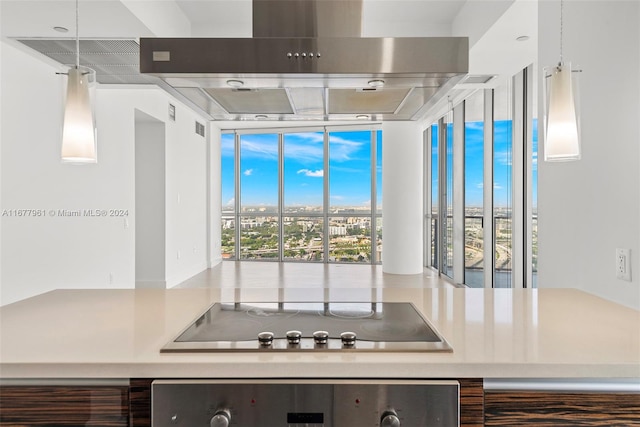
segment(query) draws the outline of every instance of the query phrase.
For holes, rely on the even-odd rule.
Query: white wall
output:
[[[402,274],[421,274],[423,270],[423,160],[423,143],[421,126],[413,122],[385,122],[383,126],[384,139],[383,146],[383,215],[383,255],[382,268],[385,273]]]
[[[608,1],[576,1],[564,2],[564,56],[582,69],[580,90],[582,117],[582,160],[570,163],[539,163],[539,287],[575,287],[640,310],[640,130],[640,35],[639,30],[640,2]],[[546,65],[557,63],[559,52],[559,2],[539,2],[539,64]],[[632,252],[632,283],[615,279],[615,248],[629,248]]]
[[[221,139],[220,128],[216,126],[213,122],[210,122],[209,130],[210,136],[209,151],[208,155],[209,161],[209,174],[208,178],[210,199],[209,202],[210,210],[209,251],[210,251],[209,258],[210,261],[209,268],[222,261],[221,248],[221,223],[222,213],[221,208],[222,204],[221,197]]]
[[[190,109],[176,103],[176,122],[168,122],[167,133],[166,197],[167,245],[166,254],[167,286],[173,286],[207,268],[207,208],[207,141],[208,133],[203,137],[195,133],[195,118],[202,124],[206,124],[205,120],[196,117]],[[164,100],[157,107],[166,116],[168,102]]]
[[[196,114],[176,101],[177,121],[167,123],[168,95],[154,87],[126,87],[102,86],[96,92],[96,119],[98,126],[98,164],[82,166],[64,165],[60,162],[60,130],[62,115],[63,77],[54,74],[60,70],[2,41],[1,46],[1,180],[0,210],[41,209],[46,213],[41,217],[1,216],[1,256],[0,305],[58,288],[88,288],[133,287],[135,282],[135,176],[134,169],[135,109],[166,123],[167,229],[167,283],[171,286],[206,268],[206,140],[194,133]],[[123,209],[129,212],[128,228],[123,217],[62,217],[57,214],[58,209]],[[182,253],[179,261],[176,256],[177,250]]]
[[[165,124],[136,109],[135,113],[135,210],[136,214],[135,231],[135,276],[136,288],[146,288],[151,287],[162,288],[166,287],[166,220],[165,216],[166,194],[165,184],[166,180],[166,157]]]

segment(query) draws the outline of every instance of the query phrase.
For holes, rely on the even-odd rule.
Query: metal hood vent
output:
[[[254,38],[140,38],[140,72],[159,77],[217,120],[271,119],[276,120],[351,120],[365,116],[371,120],[418,120],[468,72],[468,41],[467,37],[401,38],[361,38],[361,0],[332,1],[314,0],[253,0]]]

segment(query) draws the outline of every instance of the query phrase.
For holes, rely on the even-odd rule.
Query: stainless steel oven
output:
[[[406,427],[459,426],[459,382],[446,380],[322,380],[157,380],[152,383],[152,427],[197,426],[224,427],[281,427],[317,426],[332,427]]]

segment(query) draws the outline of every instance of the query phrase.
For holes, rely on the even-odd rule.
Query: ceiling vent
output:
[[[470,88],[472,87],[481,87],[485,85],[494,80],[498,76],[494,75],[468,75],[462,79],[458,85]]]
[[[80,40],[80,65],[91,68],[96,71],[96,78],[99,83],[106,84],[155,84],[160,80],[150,75],[139,74],[139,46],[136,41],[124,39],[106,39],[104,40]],[[16,39],[21,43],[64,65],[73,66],[76,60],[76,43],[74,39]]]

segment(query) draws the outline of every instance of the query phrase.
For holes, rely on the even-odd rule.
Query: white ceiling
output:
[[[467,0],[363,0],[363,36],[369,37],[382,36],[399,36],[420,35],[424,36],[433,35],[449,35],[452,23],[456,16]],[[252,14],[251,0],[174,0],[191,23],[193,35],[213,37],[230,34],[237,36],[251,36]]]
[[[182,33],[173,36],[207,36],[211,37],[243,35],[251,37],[252,17],[251,0],[80,0],[80,37],[98,37],[167,36],[178,28]],[[450,35],[452,23],[467,1],[463,0],[363,0],[363,36],[389,36],[414,35]],[[7,37],[59,37],[60,34],[51,29],[55,26],[65,26],[75,33],[75,0],[0,0],[0,11],[2,26],[1,35]]]
[[[470,74],[495,74],[502,77],[493,81],[495,85],[536,60],[537,48],[537,0],[363,0],[363,37],[442,36],[468,36],[470,40]],[[252,15],[251,0],[80,0],[80,38],[91,38],[190,37],[252,37]],[[0,0],[0,34],[3,39],[17,37],[73,38],[75,34],[75,0]],[[54,31],[53,26],[67,27],[70,31],[65,34]],[[514,41],[521,34],[531,37],[525,42]]]

